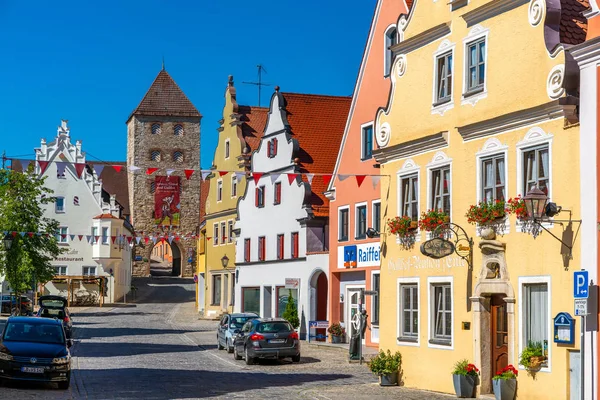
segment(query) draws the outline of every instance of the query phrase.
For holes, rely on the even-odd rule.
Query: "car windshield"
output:
[[[35,324],[23,322],[9,322],[6,327],[5,333],[3,339],[5,341],[31,342],[40,343],[47,343],[60,344],[64,343],[64,339],[62,326],[58,325],[53,325]]]
[[[64,301],[60,300],[44,300],[40,302],[43,307],[49,307],[60,308],[64,307],[65,303]]]
[[[241,328],[247,321],[256,317],[245,316],[243,317],[231,317],[230,328]]]
[[[292,331],[292,327],[289,323],[280,321],[278,322],[268,322],[260,323],[255,330],[259,333],[271,333],[288,332]]]

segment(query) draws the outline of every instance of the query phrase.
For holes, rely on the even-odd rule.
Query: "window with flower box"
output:
[[[535,185],[546,194],[548,194],[550,176],[549,155],[549,149],[547,144],[544,145],[526,149],[523,152],[523,184],[522,193],[525,194],[531,190]]]
[[[450,189],[451,185],[450,166],[448,165],[431,171],[431,200],[430,198],[431,209],[436,210],[440,210],[449,215],[451,211],[451,202]]]
[[[506,188],[505,165],[505,158],[504,154],[499,154],[481,159],[481,169],[482,173],[481,180],[481,196],[482,201],[489,202],[497,200],[506,200]]]
[[[416,174],[401,177],[401,189],[400,193],[401,205],[401,216],[407,216],[411,218],[411,220],[416,221],[419,219],[419,194],[418,175]]]

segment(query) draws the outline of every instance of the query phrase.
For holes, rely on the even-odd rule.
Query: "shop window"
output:
[[[278,301],[277,306],[277,317],[281,319],[284,313],[288,303],[290,294],[290,292],[297,306],[298,304],[298,289],[290,289],[283,287],[277,287],[277,297]]]
[[[213,277],[212,292],[212,300],[211,305],[214,306],[219,306],[221,303],[221,286],[222,276],[220,275],[214,275]]]
[[[260,288],[254,287],[246,287],[242,289],[242,312],[250,313],[251,312],[258,314],[260,314]]]

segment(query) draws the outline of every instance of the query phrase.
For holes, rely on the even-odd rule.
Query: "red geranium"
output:
[[[516,379],[518,375],[518,371],[512,364],[505,367],[501,370],[496,372],[496,375],[492,378],[495,379],[501,379],[505,380],[512,379]]]

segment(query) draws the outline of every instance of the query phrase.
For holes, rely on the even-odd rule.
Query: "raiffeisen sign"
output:
[[[381,259],[380,248],[380,243],[367,243],[358,245],[340,246],[338,248],[338,268],[350,268],[373,267],[380,266]]]

